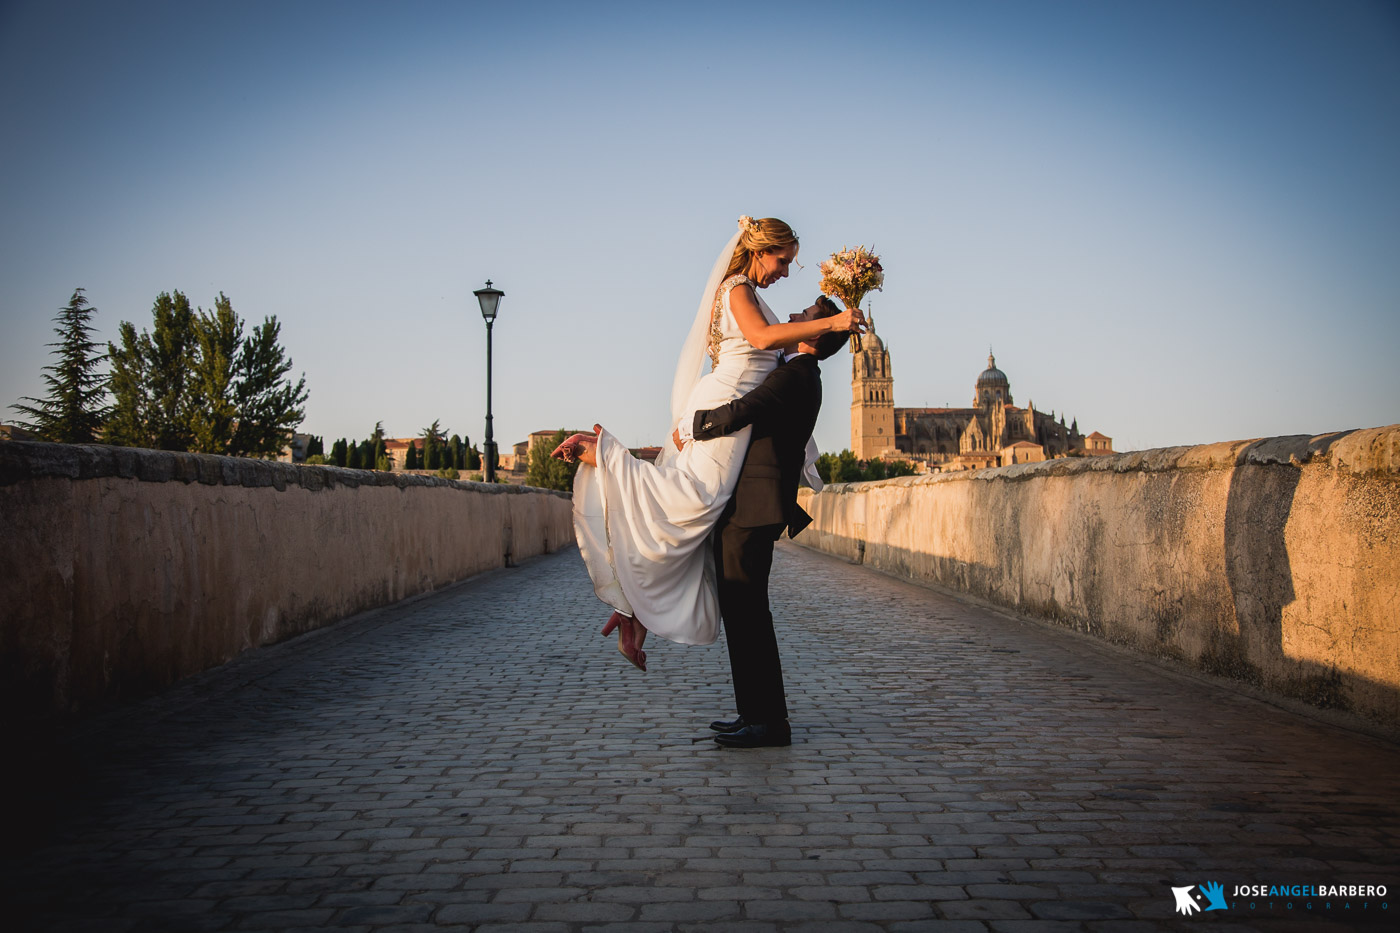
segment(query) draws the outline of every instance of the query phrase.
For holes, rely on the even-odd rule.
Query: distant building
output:
[[[311,434],[293,433],[290,444],[283,448],[276,459],[281,462],[303,463],[306,459],[308,447],[313,438]]]
[[[1038,411],[1032,402],[1026,409],[1014,406],[1007,375],[996,367],[995,358],[989,354],[986,369],[976,378],[972,408],[895,408],[890,354],[883,340],[876,333],[872,322],[852,360],[851,450],[861,461],[875,458],[907,460],[925,471],[964,470],[1046,460],[1058,457],[1113,454],[1111,438],[1096,431],[1087,437],[1081,435],[1075,418],[1067,427],[1064,418]]]
[[[15,441],[34,441],[38,439],[35,435],[17,425],[11,424],[0,424],[0,439]]]

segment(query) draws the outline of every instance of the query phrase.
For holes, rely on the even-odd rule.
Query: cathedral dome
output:
[[[871,329],[861,336],[860,341],[861,349],[865,351],[871,351],[882,352],[886,349],[883,340]]]
[[[1009,381],[1006,375],[996,367],[994,356],[989,353],[988,362],[988,368],[979,375],[976,384],[976,389],[989,388],[1009,388]]]

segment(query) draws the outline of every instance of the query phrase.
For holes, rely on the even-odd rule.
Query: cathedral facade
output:
[[[1082,436],[1075,418],[1067,427],[1064,417],[1036,410],[1033,402],[1025,408],[1014,406],[1007,375],[996,367],[994,356],[989,355],[986,369],[977,377],[971,408],[895,408],[890,354],[883,340],[876,334],[873,322],[852,357],[851,449],[860,461],[875,458],[912,461],[922,471],[966,470],[1051,459],[1056,457],[1113,454],[1112,439],[1098,432]]]

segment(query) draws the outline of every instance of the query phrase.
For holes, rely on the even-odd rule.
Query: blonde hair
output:
[[[737,274],[747,274],[755,256],[763,253],[777,251],[798,243],[798,237],[788,224],[778,218],[765,218],[755,221],[741,218],[741,236],[725,274],[726,279]]]

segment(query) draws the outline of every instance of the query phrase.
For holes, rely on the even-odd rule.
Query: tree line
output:
[[[481,470],[481,453],[468,439],[455,434],[449,436],[436,420],[419,435],[423,440],[421,454],[416,444],[409,444],[404,453],[403,470],[431,470],[449,478],[457,478],[461,470]],[[350,468],[389,471],[393,466],[387,450],[383,425],[379,421],[368,438],[356,442],[343,438],[333,442],[329,454],[325,453],[322,440],[314,437],[308,446],[306,463],[311,464],[326,464]]]
[[[246,326],[222,291],[209,311],[193,308],[182,291],[162,292],[153,303],[151,329],[138,331],[132,322],[120,321],[118,342],[99,343],[91,320],[97,312],[79,287],[55,318],[54,364],[43,368],[46,398],[24,398],[12,408],[30,420],[19,425],[43,440],[65,443],[95,443],[251,457],[274,457],[285,447],[305,414],[306,389],[304,373],[294,384],[290,378],[292,364],[280,342],[280,323],[271,315],[245,333]]]
[[[915,474],[915,469],[909,462],[901,460],[884,461],[877,457],[863,463],[848,449],[844,449],[838,454],[823,453],[819,456],[817,462],[818,473],[825,483],[843,483],[879,480]]]

